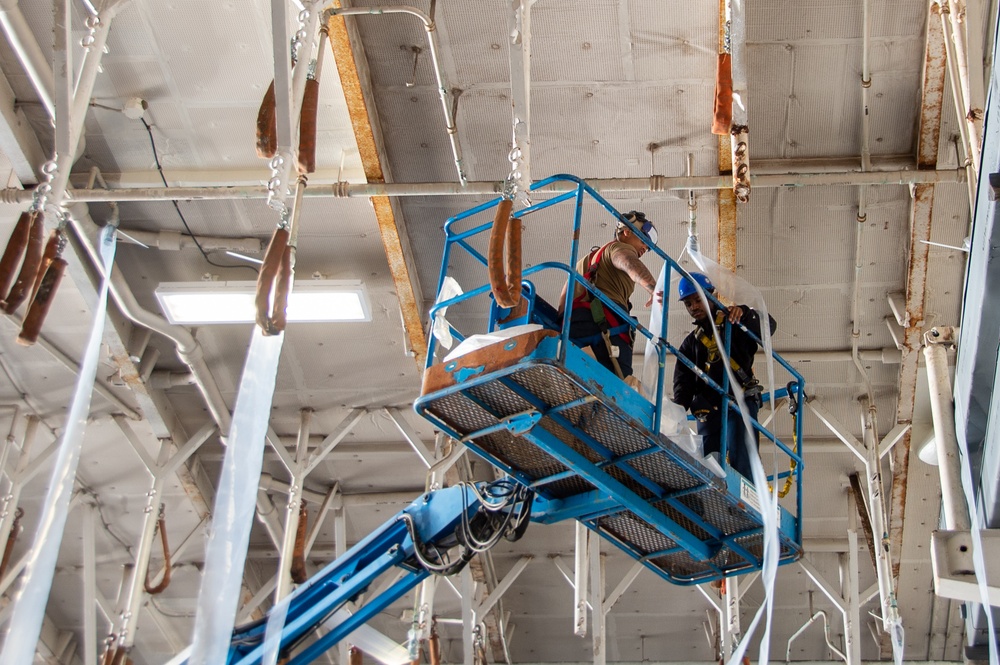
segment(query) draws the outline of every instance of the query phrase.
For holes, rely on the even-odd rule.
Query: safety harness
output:
[[[612,336],[619,336],[628,343],[632,343],[632,329],[629,324],[621,321],[613,312],[606,309],[600,299],[592,297],[590,292],[585,290],[583,294],[574,300],[572,306],[573,311],[584,309],[589,310],[594,322],[601,331],[599,337],[603,340],[615,371],[619,378],[624,378],[616,357],[611,340]],[[595,284],[596,276],[604,251],[615,241],[611,241],[603,246],[592,250],[585,261],[584,268],[584,276],[591,284]],[[579,345],[589,345],[597,342],[597,335],[585,338],[575,338],[571,341]]]
[[[755,398],[762,393],[762,388],[752,373],[745,370],[730,356],[729,363],[734,375],[744,392],[746,398]],[[695,335],[708,352],[708,357],[703,369],[706,373],[710,370],[710,366],[719,359],[719,352],[717,344],[714,338],[707,335],[705,331],[699,326]],[[725,319],[726,311],[718,310],[715,316],[715,326],[721,326]]]

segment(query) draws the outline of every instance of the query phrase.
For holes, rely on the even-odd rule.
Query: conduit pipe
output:
[[[835,362],[853,361],[855,357],[855,352],[852,348],[847,350],[823,350],[782,352],[781,357],[790,363]],[[897,348],[888,347],[880,349],[863,349],[857,351],[857,357],[864,362],[877,362],[883,364],[900,364],[902,353]],[[758,354],[763,355],[763,351],[759,349]]]
[[[55,81],[49,61],[42,51],[23,14],[18,5],[18,0],[0,0],[0,24],[10,46],[21,63],[41,102],[50,118],[55,119],[55,102],[53,96]]]
[[[863,173],[851,171],[786,174],[759,174],[751,176],[752,186],[762,188],[820,186],[895,185],[954,183],[966,182],[966,170],[960,169],[877,171]],[[325,185],[311,183],[304,194],[304,198],[342,198],[473,195],[501,195],[504,181],[475,181],[463,185],[448,182],[426,183],[353,183],[341,182]],[[267,199],[267,186],[250,186],[90,189],[66,190],[67,200],[80,203],[191,200],[236,200]],[[672,193],[687,190],[723,190],[732,187],[731,176],[690,176],[670,177],[655,175],[648,178],[586,178],[586,183],[600,193],[640,192],[669,193],[669,199],[678,197]],[[31,203],[34,189],[7,188],[0,191],[0,202],[12,204]],[[535,191],[534,195],[563,193],[575,189],[575,183],[559,181]]]
[[[863,380],[870,405],[874,408],[874,399],[870,379],[859,357],[858,348],[860,337],[859,306],[862,259],[861,255],[863,230],[864,225],[867,221],[867,187],[863,183],[859,188],[859,200],[855,240],[855,262],[852,291],[851,314],[852,325],[851,338],[852,360]],[[862,126],[861,169],[863,173],[870,172],[870,127],[869,92],[871,85],[871,78],[869,64],[870,0],[863,0],[863,27],[861,88],[862,94]]]
[[[958,121],[959,134],[966,154],[964,168],[972,171],[967,177],[969,192],[970,206],[974,211],[976,200],[976,184],[978,180],[978,167],[980,155],[977,145],[973,143],[969,123],[961,121],[966,114],[967,106],[963,96],[956,50],[951,38],[952,26],[950,19],[950,9],[947,3],[939,2],[939,6],[947,64],[947,69],[951,85],[953,101]],[[962,159],[962,155],[957,155],[958,160]]]
[[[792,643],[796,639],[819,618],[823,618],[824,636],[826,645],[831,652],[846,663],[847,659],[846,655],[831,643],[829,631],[828,618],[824,610],[818,610],[795,633],[788,639],[786,650],[786,663],[790,662],[790,651]]]
[[[224,398],[205,360],[202,348],[186,328],[170,324],[162,317],[142,308],[133,295],[120,271],[113,270],[109,280],[109,291],[115,303],[125,316],[134,323],[149,329],[170,339],[176,346],[178,356],[189,368],[212,416],[224,436],[228,434],[231,421],[231,415]],[[96,226],[85,205],[75,205],[70,211],[70,225],[80,243],[85,249],[93,268],[100,272],[99,254],[90,237],[90,231]]]
[[[431,59],[437,84],[438,92],[445,118],[446,126],[460,183],[464,187],[467,182],[467,176],[465,172],[462,150],[457,133],[457,129],[452,109],[451,93],[444,80],[439,60],[435,23],[419,9],[409,6],[373,6],[371,7],[341,8],[331,8],[327,10],[331,16],[349,16],[394,14],[401,13],[415,16],[422,21],[427,37]]]
[[[969,146],[973,172],[973,180],[977,179],[980,171],[980,152],[982,137],[983,110],[974,108],[969,77],[968,55],[963,27],[963,22],[960,17],[964,10],[955,0],[948,0],[948,9],[947,16],[942,12],[942,17],[950,23],[951,32],[954,48],[949,54],[949,58],[954,58],[963,104],[959,114],[961,124],[963,118],[967,126]],[[948,27],[945,26],[945,43],[949,43],[948,34]]]
[[[188,235],[172,231],[145,231],[130,229],[119,229],[119,236],[123,241],[151,248],[174,251],[197,246],[194,239]],[[265,249],[265,244],[261,239],[250,237],[231,238],[216,236],[204,236],[198,235],[197,242],[206,252],[213,251],[234,251],[244,253],[259,254]]]

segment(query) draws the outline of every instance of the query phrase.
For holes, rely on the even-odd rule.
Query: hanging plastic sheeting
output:
[[[262,466],[264,446],[274,389],[277,369],[284,334],[265,337],[255,325],[241,380],[226,448],[206,553],[204,573],[198,599],[194,636],[189,665],[213,665],[226,662],[237,609]]]
[[[73,396],[60,442],[40,521],[16,597],[5,644],[0,659],[2,665],[20,665],[33,662],[55,570],[56,563],[67,518],[95,382],[105,322],[109,275],[113,264],[116,246],[116,228],[107,225],[101,230],[98,249],[101,257],[102,281],[94,309],[94,316]]]
[[[715,340],[721,353],[729,384],[739,406],[745,432],[744,443],[748,449],[754,486],[760,501],[764,536],[763,564],[761,577],[765,598],[727,665],[737,665],[741,662],[750,640],[762,617],[766,618],[759,648],[758,665],[767,665],[769,656],[771,621],[773,615],[774,589],[780,553],[777,519],[778,511],[777,482],[773,491],[769,487],[767,476],[751,434],[752,430],[743,391],[733,375],[723,340],[719,338],[718,330],[713,326]],[[692,236],[686,249],[699,270],[708,276],[716,288],[716,295],[723,295],[737,303],[748,305],[759,313],[761,322],[761,339],[766,356],[767,386],[772,399],[771,406],[773,411],[774,374],[768,310],[761,293],[753,286],[700,253],[695,236]],[[712,310],[699,284],[694,283],[708,312]]]
[[[671,400],[670,385],[666,380],[663,386],[664,394],[661,407],[660,433],[668,438],[708,467],[721,478],[725,473],[715,460],[704,456],[702,439],[700,435],[693,433],[688,425],[686,410]],[[654,292],[664,292],[664,304],[653,298],[648,328],[655,337],[664,337],[661,329],[663,308],[669,301],[669,296],[678,280],[672,278],[670,288],[664,288],[666,264],[661,267]],[[654,345],[647,342],[642,369],[642,391],[645,397],[655,404],[655,388],[657,383],[659,359]]]
[[[453,346],[454,341],[451,331],[451,326],[445,318],[447,307],[443,307],[435,313],[432,328],[432,333],[435,337],[445,349],[449,349]],[[450,276],[446,276],[443,281],[441,288],[435,303],[435,305],[463,294],[463,291],[457,280]]]

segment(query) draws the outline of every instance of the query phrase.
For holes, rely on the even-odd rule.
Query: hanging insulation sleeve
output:
[[[106,277],[101,284],[95,304],[93,320],[70,407],[67,415],[43,508],[20,588],[15,600],[7,635],[0,657],[0,663],[9,664],[31,663],[40,634],[66,522],[97,372],[104,329],[109,285]],[[116,247],[114,227],[108,226],[101,230],[99,251],[104,275],[110,275]]]

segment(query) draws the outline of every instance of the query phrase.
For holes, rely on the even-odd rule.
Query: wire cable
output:
[[[259,270],[256,266],[240,264],[221,264],[213,261],[209,256],[200,243],[197,237],[191,229],[176,200],[171,201],[185,229],[200,252],[207,263],[215,267],[222,268],[237,268],[248,269],[259,274]],[[147,132],[151,146],[157,170],[165,188],[169,188],[158,154],[158,152],[151,127],[144,118],[139,117]]]

